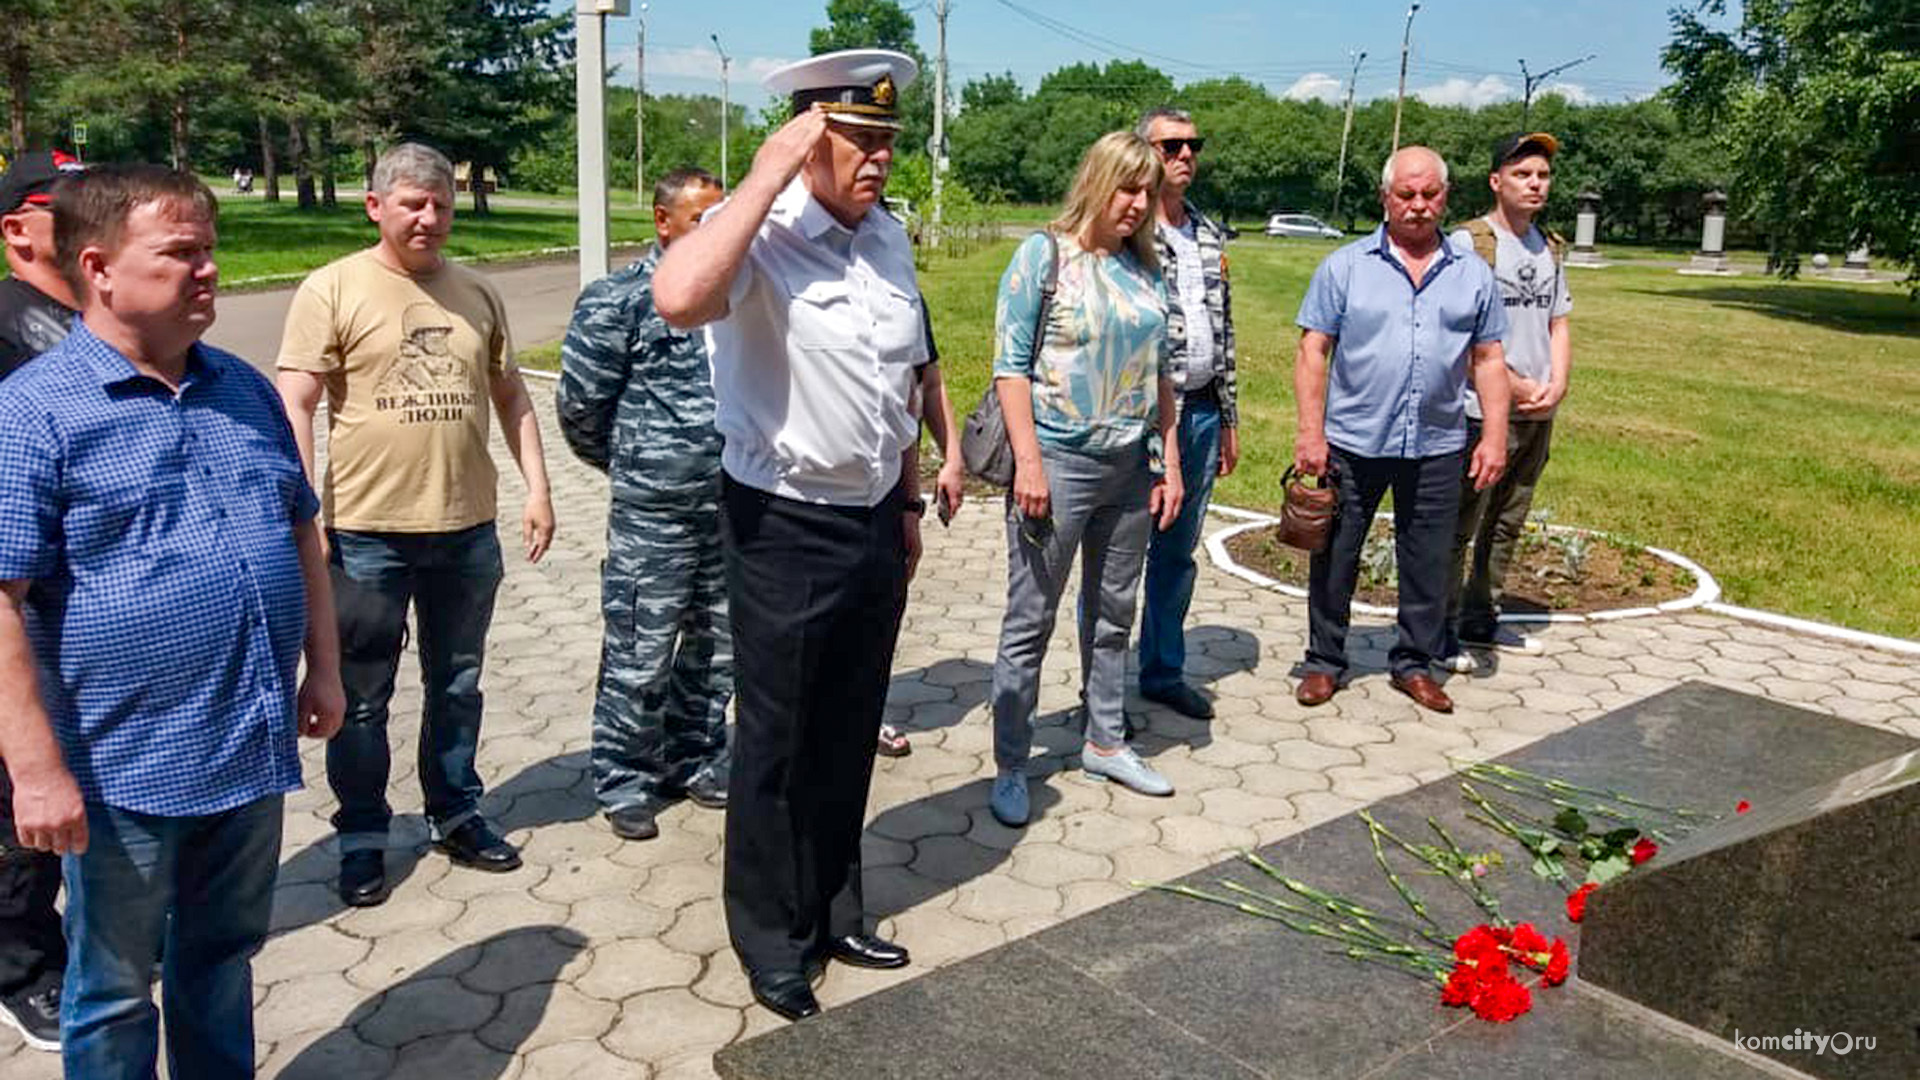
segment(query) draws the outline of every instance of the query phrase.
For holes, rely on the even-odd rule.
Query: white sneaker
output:
[[[1450,672],[1461,674],[1471,674],[1480,668],[1479,661],[1469,652],[1463,649],[1453,655],[1442,658],[1437,661],[1438,666]]]
[[[1479,640],[1463,634],[1460,639],[1463,646],[1474,648],[1495,650],[1523,655],[1542,655],[1545,650],[1543,642],[1502,623],[1494,629],[1490,640]]]

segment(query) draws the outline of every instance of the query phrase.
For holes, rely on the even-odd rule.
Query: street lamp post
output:
[[[1406,79],[1410,49],[1411,27],[1415,15],[1420,8],[1420,3],[1414,2],[1407,11],[1404,33],[1400,69],[1398,94],[1396,100],[1392,145],[1393,152],[1397,152],[1400,142],[1402,108],[1404,103]]]
[[[1341,199],[1344,184],[1344,172],[1353,117],[1355,89],[1358,71],[1367,54],[1360,50],[1355,56],[1353,67],[1348,86],[1345,107],[1345,118],[1336,176],[1336,188],[1333,202],[1332,217],[1338,219]]]
[[[606,275],[609,267],[609,203],[606,143],[606,76],[605,17],[629,14],[629,0],[576,0],[577,49],[576,56],[578,207],[581,283],[582,287]],[[482,182],[476,171],[473,182]]]
[[[722,98],[721,123],[720,127],[721,141],[721,186],[724,191],[729,185],[728,138],[729,113],[730,109],[728,75],[731,60],[722,47],[716,33],[710,35],[721,62]]]
[[[636,56],[636,205],[645,208],[644,158],[645,48],[646,44],[646,14],[649,9],[648,3],[641,3],[638,8],[639,22]]]

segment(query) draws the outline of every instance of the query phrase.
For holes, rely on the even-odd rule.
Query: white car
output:
[[[1343,237],[1343,233],[1312,216],[1304,214],[1274,214],[1267,221],[1265,231],[1268,236],[1302,237],[1338,239]]]

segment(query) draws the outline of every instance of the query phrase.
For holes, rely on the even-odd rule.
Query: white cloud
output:
[[[1283,94],[1284,99],[1299,101],[1317,99],[1330,102],[1339,100],[1341,96],[1341,81],[1327,73],[1313,72],[1298,78]]]
[[[1536,91],[1536,99],[1547,94],[1554,94],[1575,105],[1588,105],[1596,102],[1597,98],[1581,85],[1570,83],[1557,82],[1544,86]]]
[[[656,76],[708,79],[718,82],[720,71],[719,57],[712,49],[694,47],[683,48],[649,49],[646,56],[647,74],[650,79]],[[791,62],[789,58],[767,57],[735,57],[730,67],[730,79],[736,86],[751,82],[755,86],[768,73]]]
[[[1460,77],[1450,78],[1437,85],[1415,90],[1414,96],[1432,105],[1463,105],[1475,108],[1517,96],[1517,90],[1498,75],[1487,75],[1476,82]]]

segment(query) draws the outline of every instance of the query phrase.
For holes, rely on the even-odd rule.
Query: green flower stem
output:
[[[1497,898],[1469,870],[1461,875],[1461,882],[1480,908],[1496,923],[1504,922],[1504,918]],[[1466,855],[1443,826],[1435,818],[1429,817],[1427,823],[1446,845],[1453,857],[1463,865],[1467,863]]]
[[[1372,828],[1413,857],[1431,866],[1466,895],[1475,905],[1486,909],[1483,897],[1476,884],[1468,884],[1473,879],[1470,870],[1462,872],[1451,869],[1445,864],[1447,860],[1426,849],[1414,846],[1364,813],[1362,817]],[[1503,921],[1498,914],[1498,906],[1496,901],[1489,912],[1498,923]]]
[[[1571,809],[1588,817],[1606,817],[1624,826],[1631,827],[1661,843],[1670,843],[1674,837],[1630,812],[1603,804],[1578,802],[1555,795],[1506,783],[1496,777],[1483,777],[1478,778],[1489,785],[1516,795],[1545,802],[1562,809]],[[1542,830],[1555,831],[1550,823],[1541,823]],[[1510,808],[1517,813],[1518,808]]]
[[[1478,762],[1467,767],[1466,771],[1471,775],[1496,775],[1539,786],[1555,792],[1593,796],[1626,806],[1652,811],[1669,816],[1684,819],[1711,821],[1719,820],[1722,816],[1681,807],[1669,807],[1640,800],[1616,790],[1585,787],[1563,780],[1492,762]]]

